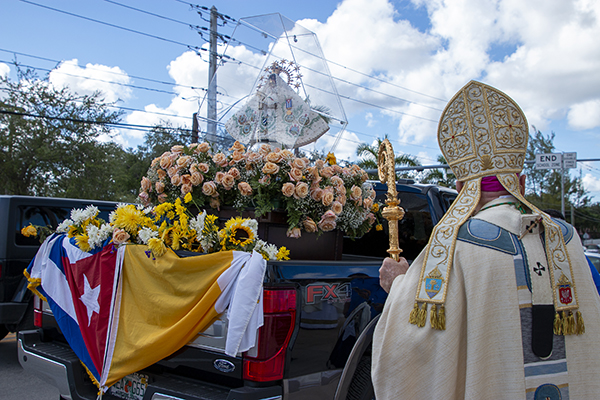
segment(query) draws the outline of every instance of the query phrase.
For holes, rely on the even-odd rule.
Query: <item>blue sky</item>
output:
[[[254,16],[278,13],[315,34],[340,97],[340,109],[334,101],[332,108],[338,115],[346,115],[348,125],[334,148],[336,130],[318,142],[318,149],[334,149],[339,158],[354,159],[356,145],[388,134],[396,151],[418,155],[424,165],[435,164],[439,152],[436,140],[437,122],[447,100],[470,79],[480,80],[509,94],[525,111],[529,123],[547,134],[554,131],[556,151],[577,152],[579,159],[600,158],[600,45],[600,2],[592,0],[464,0],[458,1],[436,0],[389,1],[385,0],[305,1],[300,2],[227,0],[193,4],[210,8],[213,4],[219,12],[231,18],[219,31],[238,40],[219,50],[242,60],[236,69],[231,63],[217,73],[219,86],[230,97],[222,102],[223,108],[246,95],[256,77],[245,67],[257,56],[244,46],[252,42],[251,33],[235,22]],[[176,0],[5,0],[0,18],[0,74],[15,77],[12,60],[37,68],[42,76],[52,69],[51,82],[58,86],[67,85],[81,94],[101,89],[108,100],[114,101],[126,111],[123,122],[147,125],[169,120],[178,125],[191,126],[191,114],[199,110],[207,86],[208,66],[205,50],[193,51],[189,47],[207,48],[208,33],[199,34],[187,25],[208,26],[209,13],[201,9],[202,17],[187,2]],[[586,187],[592,195],[600,196],[600,163],[579,163]],[[121,130],[114,139],[126,146],[135,146],[143,140],[143,131]]]

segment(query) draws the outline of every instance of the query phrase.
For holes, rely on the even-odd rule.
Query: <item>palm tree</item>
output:
[[[362,157],[357,164],[362,168],[366,170],[369,169],[377,169],[377,162],[380,145],[388,137],[387,133],[383,139],[377,137],[377,144],[371,145],[364,143],[359,144],[356,151],[357,157]],[[415,156],[408,154],[402,154],[395,157],[395,164],[397,167],[402,166],[407,166],[416,167],[422,165]],[[410,177],[410,173],[403,173],[399,175],[397,173],[397,178],[406,178]],[[378,179],[377,173],[369,175],[371,179]]]
[[[440,169],[430,169],[425,175],[421,182],[426,183],[431,183],[451,188],[455,187],[456,180],[456,176],[452,173],[450,169],[446,168],[442,168]],[[447,162],[443,155],[438,155],[437,160],[439,164],[447,165]]]

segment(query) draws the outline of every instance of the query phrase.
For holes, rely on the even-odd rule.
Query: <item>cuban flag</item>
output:
[[[25,272],[30,282],[29,288],[48,302],[67,341],[86,368],[98,387],[105,391],[120,379],[151,365],[177,351],[209,326],[219,315],[227,310],[230,323],[227,333],[225,353],[232,356],[252,348],[255,344],[257,331],[263,323],[262,290],[266,262],[260,254],[232,251],[181,257],[169,249],[162,257],[153,257],[145,245],[122,245],[117,248],[108,239],[103,247],[89,252],[82,252],[71,239],[62,234],[48,237]]]
[[[48,303],[61,330],[72,349],[83,363],[96,384],[99,384],[105,354],[107,337],[118,280],[122,265],[124,248],[117,249],[108,239],[103,246],[88,252],[81,251],[75,243],[75,239],[55,234],[45,241],[25,272],[31,282],[29,287]]]

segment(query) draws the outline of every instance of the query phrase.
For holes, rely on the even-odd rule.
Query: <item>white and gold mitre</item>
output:
[[[450,101],[443,112],[438,127],[438,141],[443,154],[458,180],[464,181],[479,177],[495,175],[502,173],[520,173],[523,167],[528,141],[528,125],[524,114],[516,103],[511,98],[494,88],[478,82],[471,81],[459,91]]]
[[[525,115],[517,104],[503,92],[479,82],[471,81],[457,92],[444,109],[438,127],[438,140],[441,150],[457,179],[465,184],[451,206],[433,230],[426,249],[413,311],[410,316],[410,322],[420,327],[425,325],[427,317],[427,306],[431,303],[430,320],[432,328],[445,330],[445,313],[444,309],[457,236],[460,228],[473,214],[481,198],[481,178],[495,175],[504,188],[535,214],[539,215],[545,231],[546,254],[556,256],[547,258],[550,271],[550,277],[557,320],[562,320],[558,312],[563,312],[563,319],[572,316],[572,312],[578,309],[576,292],[562,231],[548,216],[524,198],[520,191],[518,174],[522,171],[528,143],[528,125]],[[573,299],[568,305],[559,302],[562,273],[566,273],[574,294]],[[560,333],[576,333],[569,328]]]

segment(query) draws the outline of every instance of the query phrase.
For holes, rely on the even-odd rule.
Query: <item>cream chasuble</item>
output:
[[[551,335],[552,353],[543,359],[533,354],[531,329],[532,301],[532,275],[539,303],[548,301],[536,287],[535,277],[544,272],[537,263],[527,259],[539,258],[530,248],[527,252],[520,237],[524,217],[510,202],[519,203],[512,198],[491,201],[463,226],[456,242],[453,267],[448,278],[448,291],[445,304],[446,330],[420,328],[408,322],[415,302],[415,289],[419,283],[424,252],[416,259],[406,274],[395,279],[376,330],[373,345],[373,382],[377,399],[508,399],[600,399],[600,380],[597,376],[600,370],[600,301],[578,236],[569,225],[561,223],[573,271],[572,279],[576,282],[579,308],[585,319],[585,334]]]

